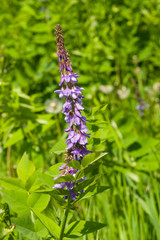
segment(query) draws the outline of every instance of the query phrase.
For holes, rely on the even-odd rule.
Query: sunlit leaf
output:
[[[60,154],[61,153],[65,152],[65,149],[67,146],[64,140],[60,140],[62,141],[59,141],[56,143],[55,144],[50,151],[52,153]]]
[[[60,227],[51,219],[43,214],[38,212],[38,211],[33,210],[34,213],[41,222],[48,230],[50,234],[54,237],[59,238],[60,232]]]
[[[71,223],[67,229],[65,235],[65,237],[72,238],[74,239],[92,232],[94,232],[106,226],[106,224],[95,222],[87,221],[81,220],[83,221],[76,221]]]
[[[25,183],[27,182],[28,178],[32,175],[35,170],[35,166],[34,166],[33,162],[31,162],[28,158],[27,154],[25,153],[24,153],[18,165],[17,170],[18,177]]]
[[[82,166],[85,167],[92,163],[93,163],[98,160],[105,156],[106,155],[108,154],[106,153],[89,153],[91,154],[87,154],[82,160]]]
[[[34,224],[31,220],[30,217],[26,216],[21,216],[23,217],[13,218],[12,220],[15,225],[16,223],[16,229],[20,234],[21,232],[22,236],[26,237],[27,239],[34,240],[38,240],[38,236],[35,230],[34,229]]]
[[[34,210],[40,212],[42,212],[47,206],[50,200],[50,196],[47,194],[35,193],[31,193],[33,194],[30,194],[27,200],[28,205]]]
[[[3,196],[3,200],[8,203],[11,209],[17,213],[22,214],[28,214],[30,212],[27,203],[28,194],[27,191],[23,190],[19,190],[19,191],[14,189],[12,190],[3,190],[2,195]]]

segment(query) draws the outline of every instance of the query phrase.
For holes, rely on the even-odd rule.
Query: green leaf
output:
[[[72,160],[74,161],[70,161],[67,165],[75,169],[76,169],[80,170],[81,168],[80,162],[78,161]]]
[[[130,155],[134,157],[135,158],[141,157],[142,156],[148,153],[159,143],[158,139],[151,138],[147,137],[141,137],[140,139],[139,137],[138,143],[140,143],[141,147],[138,149],[131,151],[130,150]]]
[[[48,191],[44,192],[52,196],[57,195],[64,195],[62,196],[66,195],[69,195],[70,194],[68,190],[64,189],[59,189],[61,188],[57,189],[59,188],[55,188],[51,191],[46,192]]]
[[[23,214],[28,214],[30,212],[27,203],[28,194],[27,191],[23,190],[17,191],[15,189],[13,190],[3,190],[2,193],[3,201],[8,203],[12,210],[16,212],[16,213]]]
[[[95,222],[87,221],[81,220],[83,221],[76,221],[71,223],[68,228],[65,234],[65,237],[72,238],[77,238],[87,234],[90,233],[94,232],[106,226],[106,224]]]
[[[47,123],[49,124],[44,124],[42,127],[41,133],[45,132],[46,131],[51,127],[53,126],[53,123],[54,125],[56,121],[55,120],[51,120]]]
[[[150,219],[157,233],[157,236],[160,236],[160,225],[158,217],[158,213],[156,211],[156,207],[154,205],[153,201],[149,198],[147,197],[145,201],[137,195],[135,195],[136,198],[141,206],[144,210],[150,217]]]
[[[60,172],[59,169],[64,163],[61,162],[61,163],[54,164],[53,166],[48,169],[45,173],[53,177],[57,177],[58,176]]]
[[[40,238],[45,238],[48,233],[48,231],[45,227],[40,221],[39,219],[36,219],[34,226],[35,226],[35,230],[38,236],[42,237]]]
[[[38,212],[38,211],[33,210],[34,213],[41,222],[48,230],[53,237],[58,238],[59,238],[60,232],[60,227],[51,219],[43,214]]]
[[[24,185],[23,184],[20,180],[20,179],[13,178],[3,177],[5,178],[0,178],[0,182],[3,187],[8,190],[12,190],[14,189],[16,190],[20,190],[24,189]]]
[[[6,148],[13,145],[18,142],[24,138],[24,135],[21,129],[18,129],[17,131],[13,133],[9,139],[7,141],[4,146],[4,148]]]
[[[39,188],[34,191],[34,192],[39,193],[41,193],[50,194],[48,193],[53,191],[54,190],[45,186],[43,186]]]
[[[114,170],[118,171],[124,174],[126,175],[124,176],[127,176],[133,180],[133,181],[138,182],[139,182],[139,176],[128,168],[126,168],[118,166],[114,166],[114,168],[113,166]]]
[[[45,23],[37,23],[33,25],[30,29],[30,31],[37,32],[48,32],[48,25]]]
[[[55,180],[54,181],[55,185],[57,183],[66,182],[70,182],[75,181],[75,177],[74,179],[73,175],[69,174],[69,175],[59,177]]]
[[[20,233],[25,237],[28,239],[34,240],[38,240],[38,238],[37,234],[34,229],[34,225],[30,218],[27,216],[23,216],[18,218],[13,218],[12,221],[15,225],[16,223],[16,230]]]
[[[54,184],[54,182],[53,177],[50,176],[46,174],[40,173],[39,174],[38,179],[44,184],[42,185],[49,187],[51,190]]]
[[[106,111],[108,107],[108,104],[105,104],[105,105],[101,107],[101,111]]]
[[[134,133],[130,134],[130,130],[127,134],[126,133],[123,140],[122,138],[122,144],[123,148],[127,148],[132,144],[137,141],[139,137],[138,136],[137,134],[133,132]]]
[[[58,205],[62,207],[66,207],[67,204],[65,200],[63,199],[64,195],[68,195],[68,196],[70,195],[70,191],[65,189],[59,189],[55,188],[55,189],[51,191],[43,190],[39,189],[41,190],[37,191],[38,193],[49,194],[53,199],[54,197],[54,199],[58,204]]]
[[[63,198],[56,194],[52,194],[52,191],[50,195],[54,198],[54,199],[56,202],[60,207],[64,207],[65,208],[67,204],[65,200]],[[69,192],[68,190],[68,194],[65,195],[68,195],[69,193]]]
[[[31,193],[28,198],[27,202],[30,207],[34,210],[40,212],[42,212],[47,206],[50,200],[50,196],[48,194],[32,193]]]
[[[94,163],[91,165],[90,165],[87,167],[83,169],[78,172],[77,172],[75,177],[76,181],[77,181],[83,177],[86,176],[92,172],[94,170],[99,168],[97,167],[99,167],[101,163],[97,162],[95,163]]]
[[[108,154],[109,153],[103,152],[105,153],[91,153],[86,155],[82,160],[82,166],[85,167],[94,162],[100,159],[104,156]]]
[[[22,182],[26,183],[29,178],[33,173],[35,171],[35,167],[33,163],[34,162],[31,162],[28,158],[27,154],[25,153],[24,153],[18,165],[17,170],[18,177],[22,180]]]
[[[83,181],[79,183],[78,181],[78,185],[75,186],[77,187],[74,187],[74,191],[77,192],[78,192],[84,189],[89,186],[89,185],[95,183],[93,182],[97,179],[94,175],[92,178],[85,180],[81,180]]]
[[[52,39],[49,35],[45,34],[36,34],[34,38],[33,37],[33,42],[39,44],[43,44],[41,45],[48,43],[52,41]]]
[[[149,157],[149,155],[143,157],[136,162],[136,169],[137,169],[150,172],[153,171],[155,171],[159,169],[159,163],[157,158],[156,160],[156,158],[152,153]]]
[[[105,111],[105,113],[108,106],[108,104],[104,104],[106,105],[99,105],[92,108],[92,116],[96,114],[95,113],[97,114],[98,113]]]
[[[41,175],[41,171],[40,169],[36,171],[31,175],[27,182],[25,186],[25,189],[30,192],[35,192],[35,190],[39,189],[42,184],[43,184],[41,180],[39,178],[40,173]]]
[[[65,140],[61,140],[59,141],[54,145],[50,151],[52,153],[59,154],[65,152],[65,149],[67,146],[65,142]]]
[[[90,186],[86,189],[84,193],[80,194],[81,195],[77,198],[76,202],[77,202],[83,199],[96,195],[105,191],[106,190],[107,190],[111,187],[107,186],[97,186],[97,184],[93,184],[95,185]]]

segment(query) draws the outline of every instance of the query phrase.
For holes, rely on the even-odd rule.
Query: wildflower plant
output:
[[[64,171],[59,176],[68,175],[74,175],[78,171],[72,167],[68,166],[68,163],[73,160],[77,161],[81,164],[82,158],[90,152],[86,147],[87,143],[87,139],[90,135],[85,132],[88,132],[88,128],[86,126],[86,118],[80,114],[83,109],[84,111],[82,100],[83,96],[81,91],[85,90],[75,85],[78,81],[77,77],[81,77],[77,73],[73,73],[70,60],[69,55],[64,45],[64,41],[63,36],[61,25],[57,25],[56,29],[57,49],[57,54],[59,58],[59,70],[61,73],[61,80],[59,85],[62,86],[61,90],[56,90],[55,93],[59,93],[60,98],[66,97],[66,100],[63,106],[63,110],[62,112],[65,116],[65,120],[69,125],[65,131],[69,133],[66,143],[67,143],[66,152],[66,164],[62,165],[59,169]],[[67,188],[70,192],[71,200],[75,200],[79,193],[74,192],[73,187],[74,189],[74,184],[71,180],[71,182],[65,182],[56,184],[53,188]],[[84,180],[84,176],[81,180]],[[69,196],[65,196],[66,199]]]
[[[9,218],[9,231],[3,235],[15,239],[19,239],[19,233],[29,239],[54,239],[58,240],[67,239],[76,239],[86,234],[94,232],[104,227],[107,224],[83,220],[75,220],[77,215],[75,212],[78,208],[79,202],[87,198],[91,197],[108,189],[108,186],[100,186],[98,180],[101,175],[98,175],[98,167],[102,164],[103,158],[101,158],[107,154],[102,152],[94,153],[87,149],[87,140],[90,136],[86,124],[87,119],[81,113],[84,109],[82,102],[83,97],[82,92],[84,89],[76,85],[80,76],[72,71],[71,63],[68,52],[65,47],[61,25],[57,25],[56,30],[57,47],[57,52],[59,60],[59,70],[61,75],[61,79],[60,83],[61,89],[54,92],[59,94],[59,98],[66,97],[62,112],[65,116],[65,120],[68,124],[68,128],[64,130],[69,134],[66,140],[67,145],[63,150],[65,158],[63,163],[58,163],[50,167],[44,174],[41,169],[36,170],[35,164],[29,160],[28,155],[24,153],[17,167],[16,172],[18,178],[0,178],[0,182],[2,190],[3,202],[8,203],[8,207],[17,214],[16,218]],[[1,217],[5,213],[2,207],[1,211],[0,222],[2,222],[5,228],[4,218]],[[53,146],[52,150],[56,155],[56,147]],[[70,212],[70,218],[67,217]]]
[[[65,47],[64,42],[63,34],[61,26],[58,24],[56,27],[57,53],[59,61],[59,71],[61,75],[61,79],[59,84],[62,88],[60,90],[56,90],[55,93],[59,93],[59,98],[66,98],[63,108],[62,112],[65,116],[65,120],[68,124],[68,126],[65,130],[68,134],[66,142],[67,144],[65,158],[65,163],[59,167],[60,174],[54,178],[55,182],[53,188],[59,190],[59,193],[64,193],[63,199],[67,200],[67,203],[61,230],[60,239],[62,239],[64,235],[64,230],[69,209],[73,208],[75,203],[81,200],[86,197],[92,196],[109,188],[104,186],[103,187],[97,186],[94,180],[96,179],[93,174],[91,180],[86,176],[101,164],[97,161],[102,158],[107,153],[100,153],[96,154],[91,151],[87,150],[87,140],[90,136],[86,124],[87,119],[81,113],[84,109],[82,101],[84,97],[82,94],[83,88],[77,86],[78,79],[80,76],[76,73],[73,72],[70,59],[68,52]],[[103,224],[87,222],[84,222],[88,229],[92,226],[89,232],[95,231],[94,225],[98,229],[104,226]],[[80,224],[78,222],[73,224]]]
[[[132,84],[133,84],[136,95],[137,100],[139,104],[138,103],[135,107],[135,109],[139,111],[139,116],[142,117],[143,117],[145,109],[149,109],[149,105],[148,103],[144,103],[144,102],[138,89],[136,82],[135,83],[134,79],[130,79],[132,80]]]

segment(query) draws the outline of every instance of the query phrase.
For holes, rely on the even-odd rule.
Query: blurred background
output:
[[[84,219],[106,222],[108,226],[95,235],[88,236],[83,239],[146,240],[160,239],[160,151],[160,36],[160,0],[120,0],[72,0],[68,1],[48,0],[0,0],[0,127],[0,176],[16,177],[17,164],[25,150],[38,169],[46,169],[53,164],[63,160],[62,142],[66,138],[64,118],[61,112],[64,100],[59,98],[53,91],[59,88],[60,77],[54,30],[57,24],[61,24],[63,29],[66,48],[69,50],[73,71],[81,75],[78,85],[85,88],[83,101],[85,109],[84,113],[89,121],[87,125],[91,133],[88,148],[94,151],[104,151],[109,152],[100,171],[103,176],[100,183],[110,185],[111,189],[97,197],[94,197],[90,203],[86,201],[80,206],[75,214]]]

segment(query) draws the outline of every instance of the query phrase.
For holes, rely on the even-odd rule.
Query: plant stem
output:
[[[11,153],[11,146],[9,146],[7,150],[7,166],[8,176],[11,177],[11,163],[10,159]]]
[[[59,118],[57,117],[57,113],[55,117],[56,119],[56,124],[59,137],[61,138],[62,134],[61,132],[61,128],[59,122]]]
[[[69,196],[68,198],[68,204],[66,210],[65,208],[64,218],[63,218],[61,230],[60,235],[60,239],[58,240],[63,240],[63,237],[66,223],[69,211],[70,207],[70,202],[71,200]]]

